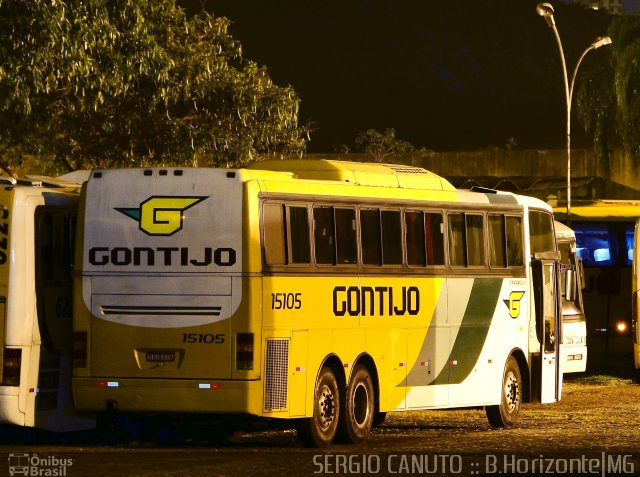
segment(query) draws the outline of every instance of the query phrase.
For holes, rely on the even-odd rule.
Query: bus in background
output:
[[[632,287],[632,268],[635,221],[640,215],[640,201],[626,200],[598,200],[594,201],[575,201],[572,206],[570,226],[576,235],[577,253],[583,264],[585,281],[583,292],[584,309],[587,325],[587,337],[589,345],[589,368],[609,367],[630,368],[633,341],[631,335],[632,300],[629,292]],[[555,218],[567,224],[566,209],[558,206],[554,210]]]
[[[564,360],[563,373],[585,372],[587,359],[587,333],[585,316],[582,299],[583,271],[581,260],[577,257],[576,246],[576,239],[573,230],[557,220],[554,224],[558,249],[561,254],[561,274],[562,318],[562,336]]]
[[[112,413],[162,413],[168,420],[193,415],[244,415],[290,420],[306,445],[329,446],[337,435],[346,442],[362,442],[387,411],[484,406],[491,426],[513,426],[523,402],[555,402],[561,397],[559,261],[550,206],[536,199],[493,191],[459,191],[437,175],[416,167],[317,160],[259,162],[247,169],[156,168],[94,171],[83,188],[79,210],[74,285],[74,393],[77,409]]]
[[[71,271],[76,213],[81,181],[88,173],[73,173],[56,179],[46,178],[29,178],[23,179],[1,178],[0,201],[0,423],[34,427],[54,431],[67,431],[93,428],[95,421],[91,416],[77,414],[74,409],[71,388],[73,342],[71,313],[72,307],[72,288]]]
[[[632,325],[633,345],[634,365],[636,372],[636,380],[640,383],[640,327],[638,315],[640,294],[640,272],[639,267],[640,255],[640,218],[637,218],[634,227],[634,241],[632,263]]]

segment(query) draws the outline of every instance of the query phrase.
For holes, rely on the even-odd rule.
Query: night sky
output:
[[[556,42],[545,21],[535,14],[536,0],[449,0],[445,2],[406,0],[206,0],[203,4],[208,11],[231,20],[231,34],[243,43],[244,56],[266,66],[276,84],[291,85],[301,98],[300,123],[310,125],[312,132],[308,152],[334,152],[339,144],[352,148],[356,134],[369,129],[395,128],[397,138],[409,141],[415,146],[436,150],[480,149],[513,143],[522,148],[562,147],[564,140],[565,109],[561,67]],[[581,51],[596,37],[606,34],[609,18],[606,12],[555,2],[556,19],[563,41],[568,68],[572,69]],[[576,147],[591,147],[592,139],[576,121],[571,134]],[[581,65],[581,76],[607,57],[605,48],[590,54]],[[197,10],[202,4],[201,0],[182,0],[182,4]]]

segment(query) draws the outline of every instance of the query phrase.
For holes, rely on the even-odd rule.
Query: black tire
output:
[[[356,365],[353,370],[352,375],[347,390],[345,400],[344,410],[341,421],[340,436],[342,440],[352,443],[359,443],[367,439],[373,426],[373,421],[375,413],[374,391],[371,377],[367,368],[362,365]]]
[[[383,424],[386,419],[387,412],[378,412],[376,414],[375,412],[373,419],[373,423],[372,423],[374,428],[379,426]]]
[[[522,381],[520,371],[517,363],[514,357],[510,356],[506,363],[502,382],[501,397],[501,401],[500,405],[486,406],[486,414],[489,422],[492,427],[501,428],[514,426],[522,405]]]
[[[309,447],[325,447],[331,445],[336,434],[340,417],[340,411],[341,407],[339,387],[333,371],[327,367],[323,367],[320,372],[317,379],[314,392],[313,409],[313,417],[300,420],[298,427],[298,435],[302,443]]]

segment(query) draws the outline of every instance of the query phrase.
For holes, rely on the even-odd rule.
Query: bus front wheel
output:
[[[354,367],[354,369],[347,390],[341,428],[341,435],[347,442],[356,443],[364,441],[369,435],[373,426],[374,416],[374,391],[371,376],[367,368],[361,364]]]
[[[486,407],[486,414],[489,422],[492,427],[509,427],[514,426],[522,404],[522,381],[520,371],[517,363],[514,357],[510,356],[506,362],[502,384],[501,397],[501,401],[499,405],[489,406]]]
[[[303,444],[310,447],[324,447],[328,446],[333,442],[338,426],[340,410],[340,395],[338,383],[332,370],[328,367],[323,367],[317,379],[314,392],[313,411],[313,417],[301,420],[298,426],[298,435]]]

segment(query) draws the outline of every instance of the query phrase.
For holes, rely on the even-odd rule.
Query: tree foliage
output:
[[[189,17],[170,0],[0,0],[0,157],[8,170],[29,157],[48,157],[50,169],[68,170],[98,167],[192,164],[212,166],[244,164],[264,155],[299,153],[305,147],[297,119],[299,100],[292,88],[275,86],[265,68],[243,57],[241,45],[228,34],[229,20],[204,12]]]
[[[607,33],[612,39],[608,61],[602,63],[587,76],[578,93],[578,110],[585,127],[594,133],[596,152],[605,158],[614,144],[621,143],[624,149],[635,158],[640,157],[640,15],[625,15],[613,17]]]
[[[375,162],[383,162],[386,158],[390,156],[416,153],[421,156],[427,156],[433,152],[423,148],[417,149],[408,141],[397,139],[395,129],[388,128],[382,133],[374,129],[367,130],[358,134],[355,139],[355,151],[362,152],[371,155]]]

